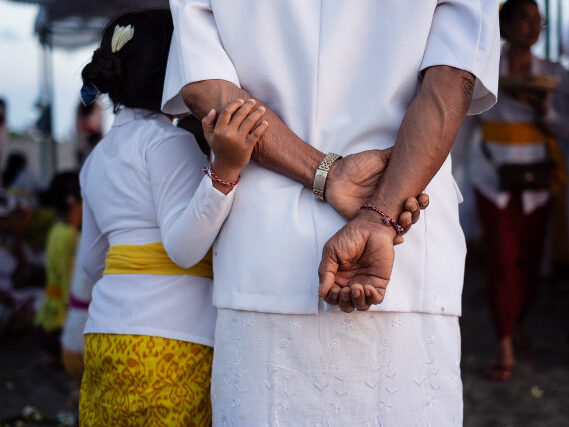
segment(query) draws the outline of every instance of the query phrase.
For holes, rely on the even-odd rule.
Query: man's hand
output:
[[[328,174],[325,191],[325,197],[327,202],[341,215],[348,220],[353,218],[358,214],[360,207],[372,197],[376,189],[380,177],[388,164],[392,149],[391,148],[384,150],[370,150],[346,156],[334,162]]]
[[[370,199],[376,190],[379,180],[385,169],[391,156],[392,148],[382,150],[370,150],[346,156],[334,162],[328,174],[325,191],[326,200],[340,215],[349,220],[354,218],[360,211],[360,207]],[[404,205],[404,210],[399,217],[398,221],[404,229],[404,234],[418,221],[421,209],[425,209],[429,203],[429,196],[424,193],[414,198],[409,198]],[[403,237],[399,235],[395,238],[394,244],[403,243]]]
[[[384,224],[379,216],[373,212],[361,212],[334,235],[324,246],[322,258],[318,271],[320,280],[319,296],[327,302],[333,304],[338,304],[341,310],[347,312],[353,311],[354,307],[360,310],[366,310],[373,304],[382,303],[390,279],[394,258],[394,244],[395,230]]]

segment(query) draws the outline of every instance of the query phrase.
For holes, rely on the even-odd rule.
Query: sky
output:
[[[0,0],[0,96],[8,102],[8,127],[15,131],[24,131],[37,120],[39,112],[35,106],[40,96],[41,50],[37,37],[34,33],[34,22],[38,9],[37,5],[11,2],[4,0]],[[79,91],[81,86],[80,73],[83,66],[88,63],[95,45],[71,51],[59,49],[53,50],[54,118],[53,122],[55,139],[63,143],[73,138],[75,110],[79,101]]]
[[[8,124],[11,129],[17,131],[24,131],[35,122],[38,116],[38,110],[34,107],[40,95],[41,51],[37,38],[33,31],[35,18],[38,9],[37,5],[11,2],[6,0],[0,0],[0,96],[8,101]],[[72,51],[58,49],[53,50],[54,92],[54,135],[59,142],[64,142],[73,138],[75,109],[79,100],[79,91],[81,86],[80,73],[83,66],[88,63],[95,45]],[[564,22],[569,26],[569,0],[562,0],[565,5]],[[106,118],[106,128],[111,124],[112,115],[108,106]],[[537,54],[543,53],[543,43],[536,45]],[[538,0],[539,5],[545,0]],[[567,34],[569,40],[569,30]]]

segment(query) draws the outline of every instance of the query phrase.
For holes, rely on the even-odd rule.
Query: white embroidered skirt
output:
[[[220,309],[217,318],[212,382],[213,426],[462,426],[462,385],[460,377],[460,335],[457,317],[411,313],[355,312],[348,314],[337,311],[320,311],[318,315],[284,315]]]

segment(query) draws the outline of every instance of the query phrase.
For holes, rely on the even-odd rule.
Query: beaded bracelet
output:
[[[384,224],[392,226],[395,230],[398,235],[404,234],[404,229],[398,222],[391,218],[388,214],[374,206],[367,203],[361,206],[360,210],[370,210],[375,212],[379,214],[382,218]]]
[[[233,187],[237,185],[239,183],[240,179],[240,174],[238,177],[235,181],[226,181],[218,177],[213,169],[212,165],[213,164],[209,163],[208,167],[203,167],[203,173],[211,178],[212,181],[219,183],[226,186]]]

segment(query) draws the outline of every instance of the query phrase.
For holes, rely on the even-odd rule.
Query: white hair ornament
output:
[[[130,40],[131,40],[134,34],[134,29],[131,24],[125,27],[116,25],[114,31],[111,42],[111,47],[112,53],[116,53]]]

